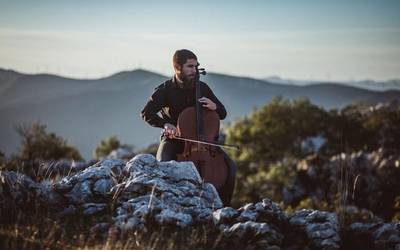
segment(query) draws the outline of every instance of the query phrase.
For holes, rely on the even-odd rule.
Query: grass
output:
[[[103,234],[90,233],[90,229],[98,218],[95,217],[83,219],[77,216],[62,220],[53,219],[45,214],[26,212],[20,211],[15,219],[0,224],[0,249],[216,249],[225,248],[222,238],[222,234],[212,229],[206,225],[199,226],[192,229],[178,229],[175,227],[153,225],[151,231],[134,232],[130,232],[123,234],[110,232]]]

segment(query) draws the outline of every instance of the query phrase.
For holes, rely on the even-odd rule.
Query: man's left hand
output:
[[[213,101],[206,97],[203,97],[199,99],[199,101],[202,105],[202,106],[207,108],[211,110],[216,110],[216,105]]]

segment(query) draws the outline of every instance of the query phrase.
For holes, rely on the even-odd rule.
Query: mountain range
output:
[[[8,155],[17,151],[21,139],[15,131],[15,126],[38,121],[47,125],[48,131],[54,132],[66,139],[72,145],[78,148],[84,158],[90,159],[96,146],[102,139],[114,135],[124,144],[134,145],[137,149],[145,147],[152,143],[158,142],[160,130],[149,126],[140,118],[140,112],[154,89],[154,88],[170,77],[140,69],[120,72],[107,77],[96,79],[74,79],[48,74],[25,74],[10,70],[0,69],[0,116],[2,120],[0,124],[0,150]],[[223,124],[229,123],[235,119],[249,114],[255,108],[263,105],[274,97],[279,96],[288,99],[296,99],[302,97],[307,97],[315,104],[327,109],[338,108],[356,102],[364,102],[372,104],[400,99],[400,90],[387,90],[379,91],[350,86],[333,82],[315,82],[305,85],[277,83],[271,80],[264,80],[213,73],[210,73],[200,79],[208,84],[227,109],[228,115]]]
[[[377,91],[396,90],[400,90],[400,79],[394,79],[382,81],[378,81],[367,79],[363,80],[341,81],[336,83],[349,86],[365,89]],[[309,80],[284,79],[277,76],[271,76],[263,79],[264,80],[271,83],[275,83],[289,85],[296,85],[301,86],[313,84],[326,82],[327,81]]]

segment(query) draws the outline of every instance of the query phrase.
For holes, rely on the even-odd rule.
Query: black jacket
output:
[[[186,108],[191,106],[195,106],[195,96],[196,98],[195,88],[183,88],[179,85],[174,77],[155,88],[154,92],[141,112],[141,117],[152,126],[162,128],[166,122],[176,126],[179,114]],[[206,83],[200,81],[200,86],[202,97],[206,97],[213,101],[217,105],[216,111],[222,121],[226,116],[226,111],[224,105],[220,102]],[[157,114],[161,111],[161,117]]]

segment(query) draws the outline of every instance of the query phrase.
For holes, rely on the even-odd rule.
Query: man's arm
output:
[[[142,119],[152,126],[154,127],[158,127],[163,128],[165,123],[168,123],[164,119],[159,116],[158,113],[165,105],[165,91],[162,85],[158,87],[157,87],[149,99],[147,103],[141,112],[141,115]]]
[[[211,100],[216,104],[216,110],[215,110],[218,114],[221,120],[225,119],[227,114],[226,110],[224,106],[218,99],[214,94],[210,87],[206,84],[205,85],[205,90],[204,96],[205,96]]]

